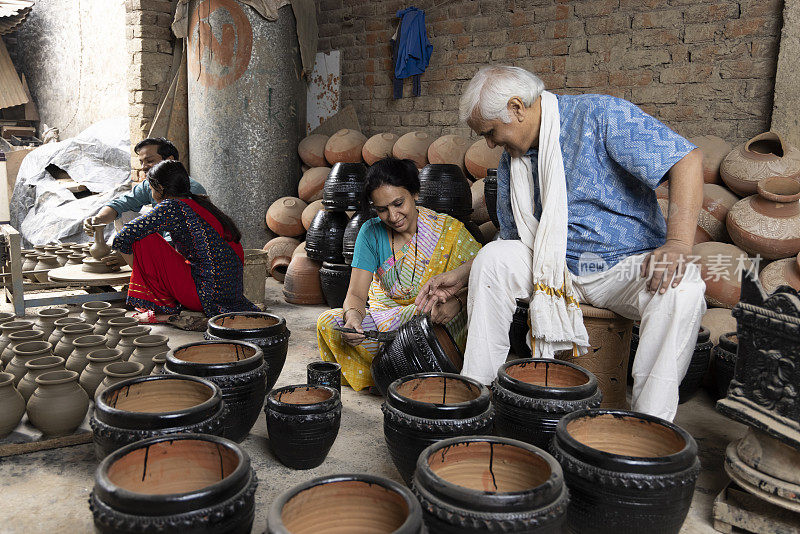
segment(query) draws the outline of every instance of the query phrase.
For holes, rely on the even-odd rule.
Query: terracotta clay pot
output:
[[[304,254],[294,255],[286,272],[283,291],[285,302],[296,304],[325,304],[324,297],[322,292],[319,274],[321,263],[311,259]]]
[[[99,311],[105,309],[110,309],[113,305],[111,303],[103,301],[92,301],[81,304],[82,314],[79,316],[88,324],[94,325],[97,320]]]
[[[306,242],[302,241],[292,253],[291,256],[292,258],[297,255],[302,255],[307,256],[305,248]]]
[[[0,359],[3,365],[7,364],[13,357],[13,353],[7,348],[10,343],[9,335],[14,332],[28,330],[35,328],[34,322],[27,320],[11,320],[0,324],[0,349],[2,349],[2,353],[0,353]]]
[[[712,135],[704,135],[687,139],[701,149],[703,156],[703,172],[704,182],[708,184],[718,184],[722,183],[719,171],[721,163],[733,147],[722,138]]]
[[[488,169],[497,169],[503,150],[500,146],[490,149],[487,144],[485,139],[481,138],[470,146],[465,155],[465,165],[469,173],[476,179],[486,178]]]
[[[339,263],[345,263],[342,253],[344,232],[349,220],[345,212],[322,210],[316,214],[308,230],[306,237],[306,253],[309,258],[322,262]]]
[[[121,361],[121,352],[117,349],[106,349],[94,350],[87,355],[87,365],[81,373],[79,380],[79,384],[87,393],[93,400],[97,389],[106,377],[104,370],[106,366],[112,363]]]
[[[758,254],[765,259],[778,259],[795,256],[800,252],[800,175],[798,179],[779,177],[766,178],[758,183],[758,194],[739,201],[729,211],[727,217],[727,227],[733,243],[752,255]]]
[[[427,155],[429,146],[434,142],[435,138],[426,132],[420,131],[412,131],[401,136],[394,145],[392,151],[394,157],[401,159],[409,159],[415,162],[418,169],[421,169],[428,164],[428,159]]]
[[[27,372],[26,363],[39,358],[52,355],[52,346],[49,342],[43,341],[30,341],[17,344],[13,349],[14,356],[5,368],[5,372],[14,375],[14,386],[18,386],[20,382]]]
[[[106,389],[118,383],[135,377],[142,376],[143,367],[140,363],[122,361],[118,361],[107,365],[102,369],[105,377],[99,386],[95,389],[95,396]]]
[[[759,275],[759,279],[764,289],[767,293],[773,293],[780,285],[789,286],[800,292],[800,253],[797,256],[774,261],[770,263],[763,269]]]
[[[481,234],[482,238],[479,242],[483,245],[487,244],[492,241],[493,241],[498,232],[498,229],[492,221],[487,221],[489,222],[484,223],[479,226],[479,230]]]
[[[726,308],[709,308],[704,315],[701,321],[701,326],[708,329],[710,333],[710,340],[713,345],[717,345],[722,334],[736,330],[737,325],[736,320],[732,315],[731,310]]]
[[[29,342],[40,341],[43,339],[43,334],[40,330],[31,329],[29,330],[20,330],[9,334],[9,344],[4,351],[2,357],[5,360],[6,370],[16,356],[15,349],[18,345]]]
[[[715,242],[708,242],[695,245],[692,250],[692,255],[698,257],[702,277],[706,284],[705,296],[708,306],[733,308],[739,300],[741,289],[741,277],[743,273],[750,269],[752,264],[746,252],[734,245]]]
[[[723,398],[727,395],[729,385],[734,376],[738,349],[738,338],[736,330],[721,335],[719,339],[719,343],[714,349],[714,380],[716,388],[716,399]]]
[[[233,442],[214,436],[195,434],[175,436],[160,436],[141,441],[119,449],[103,460],[95,472],[95,484],[89,500],[96,532],[103,534],[130,534],[156,531],[165,534],[250,533],[254,519],[257,478],[247,454]]]
[[[35,323],[35,328],[43,332],[43,339],[48,340],[55,329],[55,321],[65,317],[69,314],[69,310],[65,308],[45,308],[37,312],[37,319]]]
[[[362,148],[362,157],[367,165],[372,165],[381,159],[392,155],[394,146],[399,138],[395,133],[384,132],[372,136],[366,141]]]
[[[410,485],[420,453],[434,443],[450,437],[491,434],[494,416],[488,388],[473,379],[450,373],[419,373],[398,379],[389,386],[386,400],[381,406],[384,416],[384,433],[385,441],[396,467],[406,484]]]
[[[411,489],[421,504],[425,523],[430,532],[447,534],[500,532],[560,534],[565,519],[569,498],[561,467],[552,456],[543,450],[525,443],[501,437],[480,436],[450,438],[431,445],[420,454]]]
[[[271,449],[280,462],[293,469],[310,469],[321,465],[337,437],[340,424],[342,406],[339,391],[325,386],[293,385],[272,390],[268,395],[265,410]]]
[[[106,348],[106,337],[92,334],[78,337],[72,341],[73,349],[66,362],[66,369],[74,371],[80,375],[88,364],[87,356],[92,352]]]
[[[322,199],[322,193],[324,185],[330,171],[330,167],[317,167],[311,168],[303,174],[298,185],[298,197],[307,203]]]
[[[63,335],[62,337],[55,346],[53,351],[54,355],[68,359],[74,348],[73,343],[76,338],[91,335],[93,331],[93,327],[91,324],[81,323],[76,323],[74,324],[67,324],[61,328]]]
[[[67,325],[72,324],[86,324],[83,319],[79,318],[63,317],[65,318],[56,319],[54,323],[55,328],[52,333],[47,339],[53,346],[55,348],[60,340],[63,336],[62,328]],[[0,334],[0,339],[3,337]]]
[[[135,349],[134,341],[137,337],[148,335],[151,329],[149,326],[143,325],[138,325],[130,327],[124,328],[120,330],[120,339],[115,348],[121,349],[122,355],[122,360],[127,361]]]
[[[329,164],[333,165],[337,163],[358,163],[362,162],[362,149],[367,139],[362,133],[351,129],[341,129],[331,136],[328,140],[325,146],[325,158]]]
[[[305,230],[302,224],[301,216],[303,211],[307,206],[305,202],[298,198],[294,197],[282,197],[275,201],[269,208],[266,215],[266,221],[268,228],[280,236],[295,237],[302,235]]]
[[[452,165],[429,164],[419,172],[420,189],[417,203],[435,211],[453,216],[463,222],[467,221],[472,211],[472,196],[470,188],[470,184],[458,166]]]
[[[329,139],[329,136],[318,134],[311,134],[299,142],[298,147],[298,154],[303,162],[310,167],[322,167],[327,165],[324,152],[325,146]]]
[[[732,193],[722,185],[710,184],[705,184],[703,187],[704,198],[701,210],[698,216],[698,229],[706,235],[705,241],[728,241],[729,237],[726,227],[726,220],[728,212],[739,200],[737,196]]]
[[[720,174],[722,179],[728,187],[740,196],[756,194],[758,182],[765,178],[774,177],[780,177],[791,178],[796,180],[800,178],[800,151],[782,139],[780,135],[774,132],[765,132],[754,137],[733,149],[724,159],[720,167]]]
[[[30,423],[45,434],[51,436],[68,435],[75,431],[85,418],[89,405],[89,399],[86,393],[78,384],[79,374],[73,371],[65,370],[57,370],[43,373],[36,378],[37,387],[27,403],[27,412]]]
[[[214,316],[209,320],[207,330],[204,334],[204,338],[210,340],[239,341],[253,344],[260,348],[267,366],[267,373],[266,390],[269,391],[275,384],[283,368],[288,350],[289,339],[291,334],[287,327],[285,318],[266,312],[235,312]]]
[[[303,211],[301,216],[301,220],[304,227],[307,231],[310,226],[313,219],[319,211],[324,210],[324,206],[320,194],[320,199],[315,200],[308,205]]]
[[[124,380],[96,393],[95,398],[95,409],[90,421],[97,458],[103,458],[112,452],[134,441],[167,434],[200,433],[221,436],[226,409],[220,388],[208,380],[184,375],[160,375],[156,376],[142,376]]]
[[[109,319],[108,322],[109,327],[106,333],[106,343],[109,348],[115,348],[118,344],[121,338],[120,330],[138,325],[138,321],[132,317],[116,317],[118,318]]]
[[[362,163],[339,163],[333,166],[323,189],[323,204],[326,209],[335,211],[360,210],[362,195],[366,177],[366,166]]]
[[[278,237],[269,241],[264,247],[267,252],[267,260],[270,275],[280,282],[284,281],[286,271],[291,260],[292,254],[299,245],[299,241],[293,238],[283,237]]]
[[[356,240],[362,225],[371,218],[376,216],[373,210],[368,211],[370,212],[359,211],[350,219],[345,228],[342,244],[342,251],[345,261],[348,265],[352,262]]]
[[[477,224],[480,225],[490,221],[488,210],[484,196],[484,178],[476,181],[471,185],[472,205],[472,211],[471,220]]]
[[[3,438],[12,432],[18,425],[26,410],[26,402],[22,395],[14,388],[14,376],[9,373],[3,372],[0,375],[0,406],[2,406],[2,410],[0,410],[0,438]]]
[[[273,501],[269,511],[267,534],[316,534],[326,532],[360,532],[404,534],[423,534],[425,530],[419,503],[408,489],[395,482],[385,478],[367,474],[338,474],[313,479],[296,486],[282,493]]]
[[[694,395],[701,385],[704,377],[709,369],[711,358],[711,351],[713,344],[710,339],[710,330],[701,326],[690,363],[686,373],[679,386],[679,403],[683,403],[687,401]]]
[[[61,357],[49,355],[30,360],[25,363],[26,373],[18,384],[17,389],[23,397],[26,403],[30,397],[38,386],[35,381],[38,376],[46,372],[58,370],[65,370],[65,360]]]
[[[551,449],[562,467],[571,498],[567,518],[567,531],[577,533],[618,534],[622,532],[678,533],[689,509],[700,468],[695,440],[683,428],[658,418],[640,413],[614,410],[582,410],[567,415],[559,421]]]
[[[261,412],[265,399],[268,366],[260,348],[251,343],[236,341],[202,341],[183,345],[167,353],[165,365],[165,374],[176,374],[202,377],[220,386],[227,409],[227,413],[224,419],[224,437],[239,442],[246,438]]]
[[[341,308],[347,293],[349,287],[351,272],[351,267],[347,264],[343,264],[323,262],[322,266],[319,272],[321,288],[328,307],[333,308]]]
[[[144,369],[142,374],[146,375],[150,374],[155,364],[153,360],[154,355],[169,351],[168,343],[168,337],[164,335],[155,335],[151,334],[133,338],[134,349],[127,361],[142,363]]]
[[[113,318],[122,317],[128,312],[122,308],[107,308],[97,312],[97,318],[94,327],[93,333],[97,335],[105,335],[109,329],[108,321]]]
[[[427,154],[429,163],[438,164],[451,164],[460,166],[462,170],[466,175],[467,171],[464,161],[464,157],[470,145],[468,139],[457,135],[448,134],[442,136],[437,139],[429,146]]]

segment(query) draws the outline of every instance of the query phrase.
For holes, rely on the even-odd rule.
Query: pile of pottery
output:
[[[21,249],[23,277],[30,281],[44,283],[49,282],[47,271],[70,264],[82,264],[84,259],[90,256],[89,250],[92,245],[86,244],[79,244],[71,242],[58,244],[36,245],[31,249]]]

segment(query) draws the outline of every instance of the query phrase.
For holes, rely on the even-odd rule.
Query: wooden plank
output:
[[[28,98],[25,92],[21,81],[12,62],[4,42],[0,39],[0,109],[6,108],[27,103]]]
[[[756,534],[800,534],[800,514],[780,507],[760,499],[753,495],[744,491],[732,481],[727,487],[722,490],[715,500],[713,506],[713,512],[714,528],[721,532],[729,533],[741,530]]]
[[[27,415],[24,415],[20,423],[10,435],[0,440],[0,458],[13,455],[28,454],[34,452],[83,444],[92,442],[93,436],[89,423],[91,411],[91,405],[85,419],[74,433],[66,436],[52,437],[45,436],[29,423]]]

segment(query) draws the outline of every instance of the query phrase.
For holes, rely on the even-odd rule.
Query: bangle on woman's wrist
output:
[[[354,307],[349,307],[351,308],[348,308],[344,311],[343,316],[346,320],[346,313],[349,311],[355,311],[359,314],[361,319],[363,320],[364,317],[358,309]]]

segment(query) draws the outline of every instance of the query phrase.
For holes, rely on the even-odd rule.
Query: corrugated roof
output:
[[[4,42],[0,39],[0,109],[27,103],[29,100],[9,55]]]
[[[25,19],[32,9],[34,2],[31,0],[0,0],[0,35],[14,31]]]

